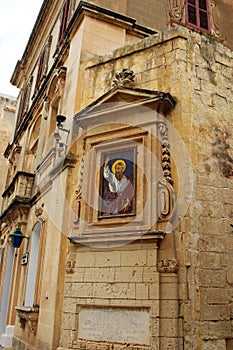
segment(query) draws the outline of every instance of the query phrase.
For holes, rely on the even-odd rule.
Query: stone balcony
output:
[[[17,172],[10,184],[2,194],[3,200],[1,219],[17,202],[17,206],[20,202],[22,205],[26,205],[30,203],[29,202],[32,196],[32,191],[34,180],[35,174],[22,171],[18,171],[20,172]]]

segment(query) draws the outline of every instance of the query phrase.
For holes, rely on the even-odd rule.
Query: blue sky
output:
[[[22,56],[35,22],[43,1],[43,0],[7,0],[1,1],[0,10],[0,93],[17,97],[19,90],[10,84],[10,80],[17,62]]]

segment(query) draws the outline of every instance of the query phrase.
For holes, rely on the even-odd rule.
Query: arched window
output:
[[[36,283],[38,271],[38,263],[39,251],[41,235],[42,224],[43,223],[39,222],[34,226],[31,237],[31,248],[29,256],[29,264],[27,282],[26,288],[25,301],[24,305],[32,307],[35,304],[34,300]]]

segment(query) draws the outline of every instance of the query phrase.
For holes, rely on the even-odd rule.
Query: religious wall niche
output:
[[[80,241],[82,237],[114,235],[142,235],[158,230],[158,223],[168,220],[172,214],[175,194],[173,184],[170,156],[169,131],[165,115],[175,106],[175,102],[170,94],[161,92],[146,90],[125,86],[121,84],[116,85],[107,93],[75,116],[74,121],[73,137],[77,144],[79,162],[74,174],[74,181],[77,185],[72,201],[73,221],[73,228],[70,236]],[[75,131],[78,135],[76,142],[75,138]],[[124,69],[124,73],[129,71]]]

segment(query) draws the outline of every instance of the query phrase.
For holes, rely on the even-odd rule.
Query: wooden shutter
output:
[[[30,99],[31,90],[33,79],[32,75],[29,79],[28,83],[25,86],[20,103],[20,105],[18,115],[17,125],[19,125],[22,121],[24,117],[25,114],[28,110]]]
[[[62,40],[64,36],[65,31],[67,27],[69,13],[70,5],[70,0],[66,0],[62,10],[61,22],[60,26],[58,42],[58,45],[60,45]]]
[[[37,78],[35,88],[36,90],[39,89],[40,84],[43,76],[43,70],[45,58],[45,49],[43,49],[40,55],[38,69]]]

